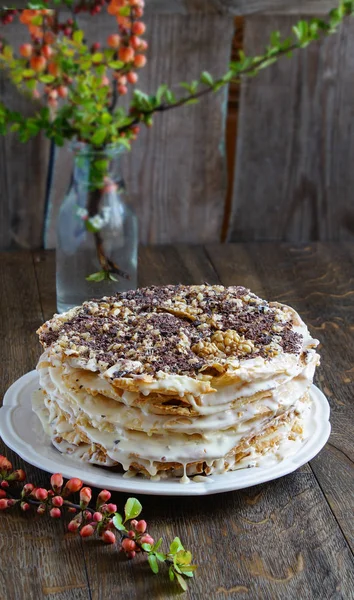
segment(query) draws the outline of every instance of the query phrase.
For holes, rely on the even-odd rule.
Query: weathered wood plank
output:
[[[294,246],[286,244],[237,244],[209,247],[208,252],[212,262],[225,284],[242,284],[270,300],[277,300],[291,305],[300,312],[314,336],[320,339],[321,364],[317,374],[317,383],[327,396],[331,406],[331,416],[332,432],[329,443],[311,463],[312,467],[331,508],[353,550],[354,546],[354,529],[352,519],[347,517],[354,513],[354,445],[352,433],[354,423],[353,412],[354,382],[353,374],[354,350],[352,333],[354,329],[352,302],[354,291],[352,274],[354,251],[353,244],[311,244],[304,246]]]
[[[354,230],[352,201],[354,146],[350,124],[354,93],[350,74],[353,69],[353,54],[351,45],[354,29],[354,19],[347,21],[338,34],[323,40],[266,69],[255,78],[243,82],[242,86],[236,160],[236,169],[232,215],[228,239],[232,241],[250,241],[277,240],[292,241],[353,239]],[[244,43],[246,53],[257,54],[265,43],[270,31],[279,30],[286,34],[294,21],[293,17],[249,17],[246,24]]]
[[[38,600],[54,595],[57,600],[90,600],[80,540],[64,536],[61,524],[47,517],[37,518],[32,516],[26,517],[15,511],[1,514],[0,539],[1,562],[0,571],[0,598],[8,600]],[[0,405],[4,393],[12,382],[26,372],[34,368],[40,353],[40,349],[35,332],[43,319],[31,253],[0,253],[0,333],[2,341],[0,352],[2,371],[0,382]],[[29,479],[39,486],[48,484],[48,475],[21,460],[0,441],[0,454],[5,454],[18,467],[23,466]]]
[[[48,143],[42,134],[22,145],[15,133],[7,136],[0,136],[0,249],[6,249],[12,247],[30,248],[42,245],[42,235],[47,167]],[[8,106],[29,116],[38,108],[38,104],[21,95],[11,83],[5,79],[4,73],[0,72],[0,99]],[[23,38],[24,26],[17,22],[12,25],[10,37],[16,48],[20,45]]]
[[[139,216],[140,238],[141,243],[199,242],[216,241],[220,240],[226,189],[226,159],[222,141],[224,134],[226,89],[218,94],[206,97],[197,106],[188,106],[157,115],[152,130],[143,129],[132,152],[123,159],[123,172],[131,201]],[[149,46],[147,67],[139,73],[139,87],[149,93],[155,92],[159,84],[165,82],[170,84],[196,79],[202,70],[210,67],[217,76],[226,70],[229,61],[233,32],[233,21],[226,16],[196,14],[189,16],[178,15],[152,16],[146,18]],[[56,168],[50,212],[51,217],[46,230],[46,247],[55,247],[55,218],[70,178],[70,160],[67,149],[60,149],[57,155]],[[107,15],[101,15],[95,20],[84,17],[80,20],[89,40],[104,41],[112,29],[112,18]]]

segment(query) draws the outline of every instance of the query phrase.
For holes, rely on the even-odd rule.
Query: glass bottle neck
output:
[[[120,187],[124,187],[121,169],[121,158],[123,154],[122,148],[118,147],[109,147],[101,150],[97,150],[85,145],[85,146],[78,149],[74,148],[74,163],[73,178],[74,184],[92,189],[101,189],[113,184]]]

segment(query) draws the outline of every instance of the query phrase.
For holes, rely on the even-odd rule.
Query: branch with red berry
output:
[[[128,559],[134,559],[138,553],[145,553],[151,569],[156,575],[159,571],[159,563],[164,563],[168,568],[168,574],[171,581],[176,581],[183,590],[187,590],[186,578],[193,577],[196,566],[192,564],[192,554],[184,548],[178,536],[171,542],[167,554],[161,548],[163,541],[161,537],[157,542],[148,532],[146,520],[137,520],[143,507],[136,498],[129,498],[124,507],[124,516],[117,511],[117,506],[110,502],[111,494],[108,490],[99,491],[94,508],[90,504],[92,500],[92,489],[83,485],[81,479],[73,478],[64,483],[61,473],[53,474],[50,479],[51,489],[37,488],[31,483],[25,483],[20,491],[19,487],[26,479],[25,472],[21,469],[14,470],[10,461],[4,456],[0,455],[0,511],[18,506],[25,512],[35,509],[37,514],[42,515],[46,514],[55,519],[70,515],[71,519],[67,526],[69,532],[78,534],[83,538],[98,536],[107,544],[117,544],[119,550],[123,551]],[[70,498],[75,494],[79,494],[79,502],[75,503]]]

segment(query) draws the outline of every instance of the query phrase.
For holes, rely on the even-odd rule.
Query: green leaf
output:
[[[34,77],[35,75],[36,74],[34,70],[30,69],[24,69],[22,73],[22,76],[25,77]]]
[[[181,550],[184,550],[184,548],[179,538],[180,537],[175,537],[170,546],[169,552],[172,554],[175,554]]]
[[[87,282],[88,281],[92,281],[99,282],[105,279],[105,275],[104,271],[100,271],[92,274],[86,277]]]
[[[191,552],[183,550],[179,550],[177,553],[177,559],[179,566],[182,565],[189,565],[192,559],[192,555]]]
[[[202,73],[200,78],[202,83],[211,87],[213,86],[214,82],[213,78],[209,72],[206,71],[202,72]]]
[[[119,281],[118,278],[111,273],[109,273],[109,280],[111,280],[117,282]]]
[[[125,6],[127,7],[121,7],[119,10],[119,15],[122,16],[130,16],[130,14],[131,10],[129,6]]]
[[[83,40],[84,36],[84,32],[81,30],[76,30],[73,34],[73,41],[76,43],[81,43]]]
[[[101,53],[94,53],[91,58],[92,62],[95,64],[101,63],[103,61],[104,57],[105,56]]]
[[[176,97],[174,93],[170,90],[167,90],[165,93],[165,98],[168,103],[168,104],[172,104],[176,102]]]
[[[151,569],[153,572],[153,573],[157,574],[159,569],[158,570],[158,565],[157,560],[154,554],[150,554],[148,557],[148,561]]]
[[[189,99],[189,100],[185,102],[185,105],[189,105],[196,104],[199,102],[198,99],[193,98]]]
[[[183,590],[183,591],[187,591],[188,587],[186,582],[183,578],[179,573],[175,572],[175,575],[178,582],[180,586]]]
[[[157,559],[161,562],[165,562],[166,558],[166,555],[164,553],[156,552],[155,551],[155,555]]]
[[[116,529],[120,531],[126,531],[126,529],[124,525],[123,524],[123,517],[119,513],[115,513],[115,515],[113,518],[113,523]]]
[[[121,61],[117,61],[117,60],[115,61],[110,61],[108,64],[108,66],[112,69],[116,70],[121,69],[124,65],[125,64]]]
[[[135,498],[129,498],[126,503],[125,506],[125,521],[136,518],[141,512],[142,508],[142,506],[140,502]]]
[[[159,549],[161,545],[163,540],[162,539],[161,537],[154,545],[153,548],[154,551]]]
[[[143,543],[141,546],[146,552],[150,552],[152,549],[152,548],[151,544],[147,543]]]
[[[162,101],[165,94],[168,89],[168,88],[167,84],[163,84],[159,86],[156,93],[156,99],[157,105],[161,104]]]
[[[189,565],[183,566],[179,565],[179,568],[181,572],[189,577],[193,577],[193,570],[194,572],[197,568],[197,565]]]
[[[49,75],[43,75],[39,77],[39,80],[43,83],[47,84],[52,82],[56,79],[55,78],[53,75],[47,74]]]
[[[109,161],[105,159],[101,159],[96,161],[93,163],[94,168],[100,171],[100,172],[104,172],[108,170],[109,165]]]
[[[175,577],[175,572],[174,574],[173,568],[171,565],[169,568],[169,575],[170,581],[173,581]]]
[[[98,129],[97,129],[93,136],[91,138],[91,142],[96,145],[101,145],[105,139],[106,137],[107,132],[106,128],[100,128]]]

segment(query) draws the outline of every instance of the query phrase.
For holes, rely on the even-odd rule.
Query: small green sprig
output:
[[[174,538],[169,547],[168,553],[161,552],[161,546],[163,542],[162,537],[156,542],[143,532],[137,534],[136,531],[139,527],[135,520],[140,513],[142,509],[140,502],[134,498],[129,498],[125,506],[125,516],[124,521],[121,514],[116,513],[113,519],[113,523],[116,529],[122,534],[127,536],[126,540],[131,540],[131,545],[139,548],[148,555],[148,562],[153,573],[156,574],[159,572],[159,563],[164,563],[168,568],[169,577],[171,581],[176,581],[185,592],[188,588],[187,583],[184,577],[193,578],[197,566],[192,564],[192,555],[190,551],[186,551],[178,537]],[[134,538],[132,540],[132,534],[134,534]],[[127,542],[127,549],[129,553],[128,545]]]

